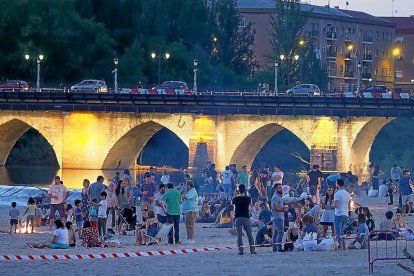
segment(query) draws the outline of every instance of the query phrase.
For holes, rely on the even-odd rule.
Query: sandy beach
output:
[[[158,256],[115,259],[93,260],[64,260],[42,261],[0,261],[0,267],[1,275],[15,275],[19,273],[37,275],[53,275],[60,274],[75,275],[81,273],[87,275],[123,275],[130,273],[141,275],[149,272],[153,275],[245,275],[253,274],[258,275],[310,275],[314,274],[325,275],[368,275],[368,259],[367,250],[363,250],[320,252],[295,252],[275,253],[269,248],[257,248],[258,255],[246,254],[242,256],[236,256],[237,249],[210,252],[168,256]],[[203,224],[197,224],[196,245],[166,246],[134,246],[135,236],[118,236],[122,246],[115,248],[85,248],[81,246],[65,250],[37,249],[31,249],[26,244],[27,240],[39,242],[50,239],[51,233],[47,227],[38,228],[36,234],[0,234],[0,255],[25,255],[58,254],[119,253],[141,251],[211,247],[221,247],[236,244],[236,237],[229,234],[227,229],[210,229],[202,228]],[[385,212],[385,199],[363,197],[356,201],[371,208],[377,225],[381,222]],[[408,275],[393,262],[376,262],[374,275]],[[0,206],[0,229],[8,229],[9,225],[8,213],[9,207]],[[181,223],[180,228],[181,241],[185,241],[185,227]],[[407,222],[411,229],[414,225],[414,217],[408,217]],[[414,241],[409,246],[409,251],[414,252]],[[25,206],[19,206],[22,215]],[[402,263],[410,264],[406,260]]]

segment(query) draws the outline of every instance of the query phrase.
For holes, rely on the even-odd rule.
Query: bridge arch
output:
[[[105,158],[101,169],[111,169],[131,167],[135,162],[145,146],[152,136],[163,128],[166,128],[173,132],[188,148],[189,144],[189,133],[185,132],[181,132],[173,125],[169,125],[167,121],[165,124],[161,121],[157,122],[153,120],[150,120],[137,125],[125,128],[118,139],[116,139]],[[179,127],[180,128],[179,124],[174,125]]]
[[[369,156],[371,149],[373,143],[376,137],[382,128],[390,122],[396,118],[392,118],[376,117],[371,119],[360,129],[355,138],[352,144],[351,151],[351,158],[352,170],[358,174],[365,174],[367,166],[369,162]]]
[[[265,144],[274,136],[283,130],[287,130],[293,134],[310,149],[312,132],[310,131],[314,125],[311,120],[304,119],[302,120],[291,120],[283,119],[279,120],[274,118],[272,120],[259,122],[252,128],[246,128],[245,132],[241,133],[240,138],[235,145],[230,160],[230,164],[237,164],[238,167],[245,165],[250,169],[256,157]]]
[[[43,129],[40,125],[38,126],[32,124],[23,119],[14,118],[5,122],[0,125],[0,165],[4,166],[12,149],[20,137],[27,131],[31,128],[33,128],[39,132],[46,140],[51,147],[59,167],[62,167],[60,155],[56,151],[56,144],[53,138],[47,130]]]

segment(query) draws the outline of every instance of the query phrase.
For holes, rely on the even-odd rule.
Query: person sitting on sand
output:
[[[204,201],[200,211],[200,220],[197,222],[205,223],[209,223],[214,222],[214,218],[212,217],[211,210],[210,206],[208,201]]]
[[[68,221],[67,220],[66,225],[65,225],[68,231],[69,237],[69,246],[71,247],[75,247],[76,245],[76,233],[72,222]]]
[[[32,243],[28,242],[27,245],[32,248],[42,248],[61,249],[65,249],[69,248],[69,234],[67,229],[61,220],[55,220],[54,223],[56,227],[56,228],[53,233],[53,237],[51,241],[50,242],[48,241],[40,243]]]
[[[86,247],[97,247],[101,246],[101,241],[100,243],[99,238],[98,229],[96,228],[91,226],[91,222],[89,221],[85,221],[84,223],[82,232],[83,244]]]
[[[294,243],[298,240],[299,236],[299,230],[297,226],[295,224],[294,226],[289,228],[284,237],[284,239],[282,242],[284,251],[293,251],[294,249]]]
[[[260,218],[259,220],[261,210],[260,207],[260,203],[262,203],[258,200],[252,200],[255,201],[254,204],[254,205],[251,211],[250,222],[251,220],[252,226],[259,226],[261,223]]]
[[[395,240],[395,233],[391,233],[391,232],[396,230],[396,225],[394,220],[393,219],[393,213],[392,211],[388,211],[385,213],[385,217],[387,217],[381,222],[380,226],[380,230],[382,231],[386,231],[388,232],[381,233],[380,232],[376,238],[376,240]]]
[[[357,238],[353,241],[351,245],[348,246],[348,249],[366,249],[367,247],[367,241],[369,233],[369,230],[367,225],[366,224],[366,218],[365,214],[358,214],[358,219]]]
[[[407,228],[405,220],[400,209],[397,209],[396,213],[396,217],[394,221],[396,226],[397,231],[398,230],[405,229]]]
[[[140,246],[144,243],[146,243],[148,238],[144,235],[152,236],[150,237],[154,237],[157,235],[159,228],[159,223],[157,219],[156,220],[155,215],[153,211],[148,211],[148,218],[145,223],[145,226],[141,229],[137,231],[136,238],[136,245]]]
[[[219,224],[214,227],[221,228],[233,228],[234,210],[233,212],[234,206],[230,204],[231,205],[228,205],[224,211],[219,217]]]
[[[271,246],[271,243],[273,231],[273,221],[272,223],[271,221],[267,223],[266,226],[259,229],[256,235],[256,245],[266,245]]]
[[[306,234],[315,233],[319,234],[318,228],[314,222],[314,218],[312,216],[308,215],[304,215],[302,219],[302,224],[303,226],[301,230],[301,235],[302,239],[304,238]]]

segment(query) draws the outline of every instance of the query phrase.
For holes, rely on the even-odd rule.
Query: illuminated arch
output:
[[[28,123],[18,119],[12,119],[0,125],[0,165],[3,166],[5,165],[10,152],[18,140],[25,132],[31,128],[36,129],[46,140],[52,149],[58,165],[61,168],[61,164],[51,141],[47,134],[44,134],[43,130],[29,124]]]
[[[250,169],[256,157],[265,144],[274,136],[283,130],[287,130],[297,137],[297,138],[309,148],[309,146],[300,139],[295,133],[284,127],[278,124],[274,123],[270,123],[262,126],[250,134],[238,145],[231,158],[230,164],[237,164],[238,167],[245,165]]]
[[[110,150],[105,159],[102,166],[102,169],[108,169],[125,168],[130,167],[135,164],[136,160],[144,147],[153,135],[165,127],[172,131],[188,148],[188,142],[182,135],[178,135],[176,131],[166,126],[160,124],[153,121],[148,121],[132,128],[116,141]]]

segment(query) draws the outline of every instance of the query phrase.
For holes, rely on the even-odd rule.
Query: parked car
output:
[[[321,92],[318,86],[313,84],[300,84],[288,90],[287,89],[286,94],[289,96],[321,96]]]
[[[156,86],[149,90],[149,93],[152,94],[192,94],[192,90],[188,88],[187,84],[185,82],[179,81],[167,81],[157,86]]]
[[[99,80],[83,80],[83,81],[71,87],[71,92],[79,92],[104,93],[108,92],[108,89],[106,84],[105,81]]]
[[[361,91],[362,92],[360,96],[363,97],[383,98],[391,98],[393,93],[390,87],[383,85],[374,85],[376,86],[371,86],[366,88]]]
[[[18,80],[10,80],[6,82],[0,84],[0,91],[19,91],[17,92],[29,91],[29,86],[27,82],[26,81]]]

